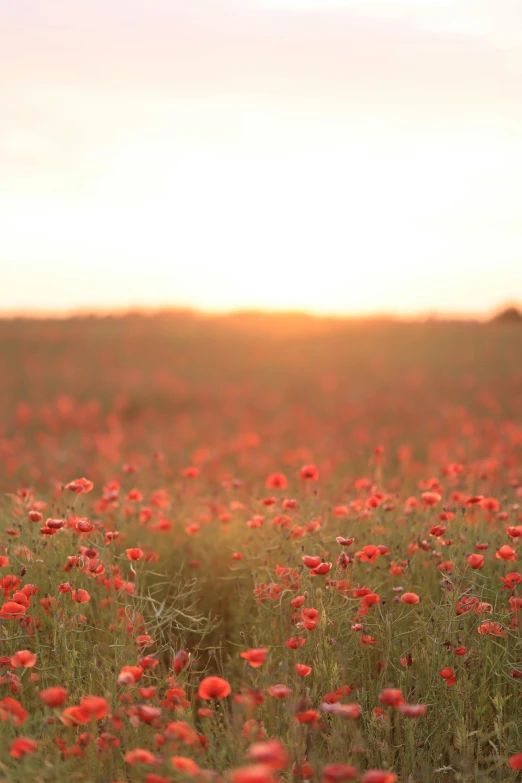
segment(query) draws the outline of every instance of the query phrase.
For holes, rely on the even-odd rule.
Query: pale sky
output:
[[[484,312],[512,299],[522,300],[522,1],[516,0],[135,0],[0,0],[0,311],[179,305],[214,310],[245,308],[298,309],[330,313]]]

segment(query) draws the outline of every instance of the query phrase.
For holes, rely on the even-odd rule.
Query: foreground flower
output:
[[[473,569],[481,569],[484,564],[484,556],[475,553],[468,556],[467,561],[469,566]]]
[[[418,704],[414,705],[408,704],[401,704],[398,708],[399,712],[406,717],[415,718],[419,717],[425,714],[427,709],[427,706],[423,704]]]
[[[496,558],[501,559],[505,561],[516,561],[516,555],[515,551],[512,547],[508,545],[503,545],[496,553]]]
[[[133,750],[126,752],[124,758],[127,763],[133,765],[138,763],[143,764],[151,765],[155,763],[155,758],[154,754],[147,750],[142,748],[138,748]]]
[[[361,783],[395,783],[397,780],[397,775],[394,773],[386,771],[373,769],[366,772],[361,779]]]
[[[453,669],[449,667],[445,667],[444,669],[439,672],[439,676],[445,679],[447,687],[453,686],[456,682],[456,676],[453,671]]]
[[[38,748],[37,741],[23,737],[19,737],[12,741],[9,747],[9,754],[14,758],[19,759],[26,755],[34,753]]]
[[[175,756],[170,759],[172,764],[174,768],[188,776],[193,776],[197,775],[200,770],[199,766],[193,759],[181,756]]]
[[[23,724],[28,716],[28,714],[19,702],[9,696],[0,701],[0,720],[11,722],[13,726],[19,726]]]
[[[417,605],[420,601],[420,597],[416,593],[412,592],[406,592],[401,595],[401,602],[408,604]]]
[[[59,707],[63,705],[67,699],[68,693],[65,688],[59,686],[55,686],[40,692],[39,696],[42,702],[47,706],[51,708]]]
[[[200,684],[198,690],[198,695],[205,700],[220,699],[227,697],[231,692],[231,686],[227,681],[217,676],[210,676],[203,679]]]
[[[358,776],[358,771],[354,766],[338,763],[336,764],[329,764],[323,767],[322,772],[322,779],[321,783],[344,783],[344,781],[355,780]]]
[[[398,707],[404,703],[403,695],[401,690],[388,688],[379,694],[379,700],[384,704],[391,707]]]
[[[287,768],[289,763],[289,756],[284,746],[280,740],[275,739],[264,742],[255,743],[249,747],[247,754],[250,759],[258,764],[262,764],[274,770],[283,770]]]
[[[77,603],[86,603],[90,601],[90,595],[85,589],[78,589],[72,590],[71,595],[73,601]]]
[[[250,649],[245,652],[241,652],[240,655],[243,659],[247,660],[249,664],[253,668],[257,668],[261,666],[265,661],[266,655],[268,651],[268,648],[258,648],[256,649]]]
[[[499,623],[491,621],[485,622],[477,628],[477,632],[482,635],[489,635],[503,637],[507,637],[507,633],[502,627]]]
[[[287,698],[292,693],[291,689],[283,684],[276,684],[268,688],[268,693],[272,696],[280,699]]]
[[[509,759],[508,764],[511,769],[515,771],[522,770],[522,752],[517,752]]]
[[[234,770],[231,775],[231,783],[275,783],[276,779],[273,772],[268,766],[261,764],[256,764],[256,765],[240,767]]]
[[[27,668],[34,667],[36,663],[37,659],[36,655],[27,650],[22,650],[15,653],[11,658],[11,666],[14,668]]]
[[[65,489],[76,493],[77,494],[86,493],[91,492],[94,486],[93,482],[85,478],[79,478],[72,481],[65,485]]]

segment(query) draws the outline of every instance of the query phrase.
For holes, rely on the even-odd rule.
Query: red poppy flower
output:
[[[401,704],[398,708],[399,712],[406,717],[417,718],[425,714],[427,707],[426,705],[420,704],[413,705],[409,704]]]
[[[186,775],[191,776],[197,775],[200,770],[199,766],[193,759],[181,756],[173,756],[170,760],[174,768],[182,772]]]
[[[515,551],[512,547],[508,545],[503,545],[496,553],[496,559],[502,559],[505,561],[516,561],[516,555]]]
[[[79,478],[72,481],[65,485],[65,489],[69,490],[77,494],[86,493],[90,492],[94,486],[93,482],[88,480],[85,478]]]
[[[241,767],[232,771],[231,776],[231,783],[275,783],[276,779],[271,769],[265,765],[261,764],[256,764],[256,765]]]
[[[306,677],[310,675],[312,671],[312,668],[306,665],[302,664],[296,664],[295,666],[295,670],[298,676],[302,677]]]
[[[265,483],[266,488],[271,489],[279,489],[283,490],[287,488],[287,484],[288,484],[286,476],[282,473],[273,473],[268,476]]]
[[[484,564],[484,556],[475,553],[467,556],[467,562],[469,566],[473,569],[481,569]]]
[[[298,712],[295,717],[295,721],[302,723],[314,723],[318,721],[321,715],[315,710],[310,709],[304,711]]]
[[[69,692],[64,688],[59,686],[55,686],[40,692],[39,696],[42,702],[48,707],[53,708],[62,706],[65,702]]]
[[[35,666],[37,660],[37,656],[27,650],[22,650],[15,653],[11,658],[11,664],[13,668],[30,668]]]
[[[124,758],[127,763],[133,765],[138,763],[150,765],[155,764],[156,759],[153,753],[145,749],[137,748],[138,749],[131,750],[125,753]]]
[[[416,593],[412,592],[406,592],[401,595],[401,602],[408,604],[417,605],[420,601],[420,597]]]
[[[90,601],[90,595],[85,589],[78,589],[72,590],[71,595],[73,601],[77,603],[85,603]]]
[[[24,737],[18,737],[12,741],[9,747],[9,754],[14,758],[19,759],[27,755],[34,753],[38,748],[37,742],[31,739]]]
[[[442,496],[438,492],[432,491],[424,491],[421,496],[423,501],[426,506],[433,506],[440,502]]]
[[[507,633],[502,627],[499,623],[490,621],[489,622],[485,622],[477,628],[477,632],[482,635],[489,635],[501,637],[507,637]]]
[[[337,543],[342,546],[349,546],[354,543],[355,539],[354,537],[348,538],[344,538],[340,536],[336,538]]]
[[[516,771],[522,770],[522,752],[518,752],[511,756],[508,762],[509,767],[513,770]]]
[[[26,613],[27,607],[17,602],[13,601],[8,601],[3,604],[0,610],[0,618],[7,620],[12,619],[20,619]]]
[[[319,472],[317,468],[314,464],[309,464],[303,466],[300,470],[300,475],[301,479],[306,480],[313,481],[317,481],[319,476]]]
[[[210,676],[203,679],[200,683],[198,690],[198,695],[205,700],[220,699],[227,697],[231,692],[231,686],[227,681],[217,676]]]
[[[310,569],[316,569],[321,563],[321,557],[315,556],[303,555],[302,560],[305,566]]]
[[[0,701],[0,720],[11,722],[13,726],[19,726],[23,724],[28,716],[28,714],[19,702],[9,696]]]
[[[250,649],[247,651],[239,653],[241,657],[249,662],[249,665],[253,668],[259,668],[265,661],[266,655],[268,651],[268,648],[260,648],[256,649]]]
[[[388,771],[378,770],[373,769],[366,772],[361,779],[361,783],[395,783],[397,780],[397,775]]]
[[[264,742],[254,743],[248,750],[247,754],[250,759],[255,762],[264,765],[273,770],[283,770],[287,768],[289,763],[289,756],[283,744],[280,740],[275,739]]]
[[[129,560],[132,561],[137,561],[144,557],[144,551],[138,548],[129,548],[131,549],[126,549],[126,553]]]
[[[396,707],[404,703],[403,695],[401,690],[388,688],[379,694],[379,700],[387,706]]]
[[[283,684],[276,684],[268,688],[268,693],[272,696],[280,699],[287,698],[292,693],[291,689]]]
[[[358,777],[358,772],[356,768],[350,765],[339,763],[335,764],[329,764],[324,766],[322,770],[322,783],[345,783],[343,781],[354,780]]]

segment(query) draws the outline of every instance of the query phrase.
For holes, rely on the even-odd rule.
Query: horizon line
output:
[[[188,315],[205,318],[221,318],[243,316],[303,317],[320,320],[371,320],[422,321],[430,320],[445,321],[487,321],[507,310],[513,308],[522,312],[522,303],[512,300],[487,310],[461,312],[437,310],[428,310],[406,313],[398,311],[370,311],[363,313],[311,310],[304,308],[281,308],[251,307],[227,308],[208,308],[185,305],[143,305],[133,304],[111,307],[44,308],[37,309],[23,308],[0,310],[0,321],[21,320],[62,320],[86,318],[98,318],[121,317],[141,315],[151,317],[161,315]]]

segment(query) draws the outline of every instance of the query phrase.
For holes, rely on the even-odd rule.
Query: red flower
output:
[[[240,655],[243,659],[247,660],[252,668],[259,668],[265,661],[267,651],[268,653],[268,648],[258,648],[256,649],[250,649],[245,652],[241,652]]]
[[[283,770],[287,768],[289,763],[289,756],[284,746],[280,740],[275,739],[264,742],[254,743],[248,750],[247,756],[254,762],[264,765],[273,770]]]
[[[90,594],[85,590],[80,588],[78,589],[72,590],[71,595],[73,601],[77,603],[87,603],[90,599]]]
[[[438,673],[445,680],[448,687],[452,687],[456,682],[456,676],[453,671],[450,667],[446,667]]]
[[[8,620],[11,619],[20,619],[26,612],[27,607],[17,602],[13,601],[8,601],[3,604],[0,610],[0,618]]]
[[[231,775],[231,783],[275,783],[276,779],[271,769],[265,765],[261,764],[256,764],[256,765],[240,767],[234,770]]]
[[[489,635],[503,637],[507,637],[507,633],[498,622],[489,621],[484,623],[478,627],[477,632],[482,635]]]
[[[314,723],[320,718],[320,714],[316,710],[309,709],[296,714],[295,719],[297,722],[304,723]]]
[[[193,466],[187,466],[181,470],[181,475],[183,478],[194,479],[198,477],[200,472],[198,467]]]
[[[273,473],[268,476],[265,483],[266,488],[271,489],[279,489],[283,490],[287,488],[287,484],[288,484],[286,476],[282,473]]]
[[[193,759],[181,756],[174,756],[170,759],[174,768],[182,772],[186,775],[191,776],[195,776],[200,771],[200,767]]]
[[[30,668],[35,666],[37,659],[36,655],[27,650],[22,650],[15,653],[11,658],[11,666],[14,668]]]
[[[502,559],[505,561],[516,561],[516,555],[515,551],[512,547],[508,545],[503,545],[496,553],[496,559]]]
[[[302,560],[305,566],[310,569],[316,569],[321,563],[321,557],[315,556],[303,555]]]
[[[139,748],[126,752],[124,758],[127,763],[133,765],[137,763],[146,764],[151,765],[155,763],[156,759],[153,753],[145,749]]]
[[[126,553],[129,560],[132,561],[136,561],[141,559],[144,555],[144,551],[138,548],[128,548],[130,549],[126,549]]]
[[[39,696],[42,702],[47,706],[51,708],[59,707],[63,705],[67,699],[68,693],[65,688],[59,686],[55,686],[40,692]]]
[[[391,707],[398,707],[404,703],[403,695],[401,690],[388,688],[379,694],[379,700],[384,704]]]
[[[9,754],[14,758],[19,759],[26,755],[36,752],[38,746],[36,741],[25,737],[18,737],[12,741],[9,747]]]
[[[200,683],[198,690],[198,695],[205,700],[220,699],[227,697],[231,692],[231,685],[225,680],[216,676],[210,676],[203,679]]]
[[[361,642],[362,646],[371,645],[375,645],[376,641],[372,636],[368,635],[365,635],[361,637]]]
[[[291,689],[283,684],[276,684],[268,688],[268,693],[273,697],[281,699],[286,698],[292,693]]]
[[[331,570],[332,566],[332,562],[321,562],[317,567],[312,570],[312,575],[325,575]]]
[[[432,491],[424,491],[421,496],[423,501],[426,506],[433,506],[440,502],[442,497],[439,493]]]
[[[295,670],[298,676],[302,677],[306,677],[310,675],[312,671],[312,668],[306,665],[302,664],[296,664],[295,666]]]
[[[76,494],[87,493],[91,491],[94,486],[93,482],[88,480],[85,478],[79,478],[72,481],[65,485],[65,489],[75,492]]]
[[[179,650],[176,654],[173,660],[173,669],[176,674],[178,674],[185,669],[188,665],[190,660],[189,655],[185,650]]]
[[[522,752],[517,752],[509,759],[508,764],[511,769],[515,771],[522,770]]]
[[[398,711],[404,716],[412,718],[416,718],[424,715],[427,709],[427,706],[422,704],[411,705],[407,704],[402,704],[398,706]]]
[[[336,538],[337,543],[342,546],[349,546],[354,543],[355,539],[354,537],[348,538],[344,538],[340,536]]]
[[[322,783],[342,783],[345,781],[357,779],[358,773],[356,767],[344,764],[338,763],[336,764],[329,764],[324,766],[322,770]]]
[[[300,475],[301,479],[306,480],[313,481],[317,481],[319,476],[319,472],[315,464],[310,464],[308,465],[304,465],[300,470]]]
[[[28,714],[19,702],[9,696],[0,701],[0,720],[5,721],[10,721],[15,726],[19,726],[23,724],[28,716]]]
[[[467,561],[468,565],[473,569],[481,569],[484,564],[484,556],[475,553],[468,556]]]
[[[381,770],[377,770],[373,769],[366,772],[361,779],[361,783],[395,783],[397,780],[397,775],[391,772]]]
[[[420,603],[420,597],[416,593],[412,592],[406,592],[401,595],[401,602],[414,605]]]

